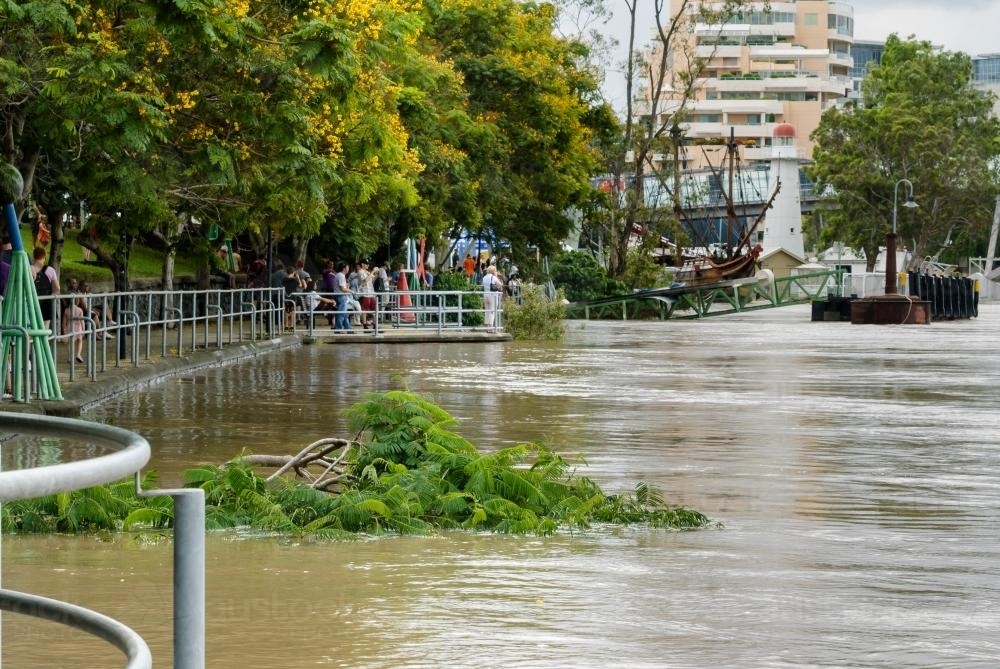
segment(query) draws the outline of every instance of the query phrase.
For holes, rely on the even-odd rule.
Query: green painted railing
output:
[[[614,319],[629,320],[656,318],[662,320],[673,318],[701,318],[804,303],[827,297],[831,293],[840,295],[842,287],[843,273],[839,269],[760,280],[752,278],[703,286],[662,288],[639,291],[629,294],[570,304],[566,306],[567,318],[588,319]]]

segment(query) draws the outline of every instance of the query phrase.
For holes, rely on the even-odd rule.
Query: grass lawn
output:
[[[106,284],[112,282],[113,278],[110,269],[99,263],[92,254],[89,262],[84,260],[83,249],[77,242],[78,230],[66,230],[62,253],[60,276],[63,282],[69,276],[92,283]],[[159,278],[162,273],[164,253],[134,244],[129,259],[129,277],[133,279],[146,278]],[[175,275],[194,275],[197,270],[196,264],[191,259],[178,257],[175,264]],[[27,236],[21,237],[30,243],[30,231],[23,229],[22,234],[27,231]]]

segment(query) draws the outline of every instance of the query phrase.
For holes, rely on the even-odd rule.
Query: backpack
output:
[[[386,288],[385,281],[380,273],[377,273],[373,285],[373,289],[377,292],[385,292]]]
[[[34,281],[35,288],[37,296],[47,296],[53,294],[52,283],[50,278],[47,273],[49,266],[47,265],[40,269],[35,276]]]
[[[326,271],[323,275],[323,282],[326,293],[335,293],[339,292],[337,284],[335,271]]]

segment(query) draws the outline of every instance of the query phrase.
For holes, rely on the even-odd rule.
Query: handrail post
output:
[[[120,332],[120,336],[124,337],[126,333],[125,327],[130,327],[132,331],[132,362],[133,366],[138,366],[138,349],[139,327],[139,315],[137,312],[128,310],[119,310],[118,315],[120,320],[127,319],[130,323],[119,323]]]
[[[180,355],[182,342],[183,328],[183,317],[181,308],[175,307],[164,307],[163,335],[162,340],[162,356],[166,358],[167,350],[167,322],[166,315],[169,313],[175,313],[178,317],[178,328],[179,332],[178,341],[178,352]]]
[[[30,336],[26,327],[13,324],[3,324],[0,328],[0,332],[12,332],[25,341],[21,346],[22,358],[20,368],[22,379],[22,384],[17,383],[17,379],[12,370],[11,379],[12,383],[11,388],[13,399],[18,402],[28,402],[31,394],[30,372],[31,372],[29,344]],[[10,357],[8,364],[13,363],[13,356]]]
[[[80,317],[74,316],[69,319],[69,326],[71,331],[69,335],[71,344],[75,337],[86,335],[87,339],[87,350],[88,356],[85,370],[92,381],[96,381],[96,361],[94,360],[96,352],[96,323],[93,318],[85,316]],[[75,353],[71,350],[69,357],[70,368],[69,375],[69,381],[75,380],[75,372],[76,358]],[[73,323],[78,321],[85,322],[88,326],[86,331],[82,333],[76,333],[72,332]]]
[[[217,332],[217,348],[221,350],[223,347],[222,335],[223,325],[223,310],[221,306],[217,304],[206,304],[206,310],[212,309],[216,312]],[[204,348],[208,350],[208,327],[206,322],[204,341]]]
[[[136,489],[140,496],[170,495],[174,503],[173,590],[173,644],[175,669],[205,669],[205,506],[204,490],[197,488],[153,490],[142,490],[140,475],[136,473]]]
[[[250,336],[252,341],[256,341],[256,322],[257,314],[256,305],[252,302],[241,301],[241,307],[248,306],[250,307],[251,318],[250,325],[251,332]],[[240,341],[243,342],[243,319],[241,316],[240,321]]]

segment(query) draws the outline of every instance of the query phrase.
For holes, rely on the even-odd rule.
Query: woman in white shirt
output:
[[[374,280],[375,276],[369,269],[369,260],[361,260],[360,267],[357,272],[358,276],[359,295],[361,312],[361,323],[365,329],[376,327],[375,326],[376,297],[374,287]]]
[[[493,331],[498,317],[500,303],[503,292],[503,285],[500,279],[497,275],[496,266],[490,265],[484,274],[482,283],[484,292],[483,298],[484,302],[484,315],[485,325],[488,331]]]

